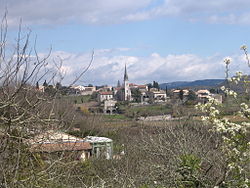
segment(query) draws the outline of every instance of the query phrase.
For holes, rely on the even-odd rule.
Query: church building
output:
[[[126,63],[125,65],[124,80],[124,86],[123,84],[124,88],[124,95],[123,93],[124,99],[122,100],[127,101],[131,101],[132,99],[131,94],[131,90],[129,84],[128,76],[127,72]]]

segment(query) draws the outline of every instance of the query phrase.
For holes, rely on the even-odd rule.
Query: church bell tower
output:
[[[126,63],[125,65],[124,80],[124,101],[130,101],[131,99],[131,89],[130,91],[128,76],[127,72]]]

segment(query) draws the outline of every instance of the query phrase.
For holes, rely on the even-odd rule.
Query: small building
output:
[[[81,95],[91,95],[96,91],[96,87],[94,86],[89,87],[91,86],[85,86],[83,91],[81,91]]]
[[[72,155],[74,160],[78,159],[85,160],[89,158],[92,150],[92,145],[83,139],[58,131],[51,130],[44,133],[37,135],[32,139],[28,140],[27,142],[30,146],[30,150],[31,152],[42,153],[57,153],[59,152],[70,153],[71,157]]]
[[[84,140],[89,143],[90,143],[92,147],[91,154],[92,157],[108,159],[112,159],[113,155],[113,140],[105,137],[87,136]]]
[[[89,87],[91,86],[84,86],[78,85],[80,86],[71,86],[71,88],[75,90],[75,93],[79,95],[92,95],[94,91],[95,92],[96,91],[96,87],[94,86]]]
[[[106,86],[100,86],[97,91],[98,92],[108,92],[113,90],[113,87],[111,86],[104,85]]]
[[[129,86],[131,89],[137,89],[141,92],[147,92],[148,90],[148,85],[139,85],[132,83],[130,83]]]
[[[72,88],[79,91],[80,92],[85,90],[85,87],[80,85],[76,86],[71,86],[71,88]]]
[[[112,91],[109,91],[105,92],[99,92],[98,95],[98,102],[100,103],[106,100],[110,100],[113,99],[113,92]]]
[[[196,93],[197,97],[199,102],[204,103],[208,102],[209,98],[210,96],[211,98],[211,94],[210,91],[209,91],[205,89],[201,90],[198,90]]]
[[[152,90],[151,92],[151,90],[146,94],[149,96],[149,100],[153,101],[154,102],[162,102],[166,101],[167,98],[166,91],[162,90]]]
[[[173,98],[177,99],[181,97],[180,96],[181,89],[176,89],[172,91],[173,95]],[[186,99],[187,98],[189,94],[189,90],[185,89],[181,90],[183,91],[183,99]]]
[[[205,89],[203,90],[198,90],[196,93],[196,94],[199,100],[200,99],[205,99],[209,97],[207,96],[211,96],[211,95],[210,91],[209,91]]]
[[[222,95],[218,94],[211,94],[209,90],[203,89],[205,90],[198,90],[196,93],[198,100],[200,100],[200,102],[204,103],[208,102],[209,98],[210,97],[215,99],[220,103],[224,102],[223,101],[223,99]]]
[[[104,103],[104,107],[103,112],[106,114],[111,114],[116,113],[116,107],[117,101],[115,100],[105,100]]]
[[[149,89],[148,90],[148,85],[138,85],[138,88],[141,93],[146,93]]]

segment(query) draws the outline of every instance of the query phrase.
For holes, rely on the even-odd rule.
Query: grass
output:
[[[79,104],[86,103],[91,101],[91,95],[86,95],[84,96],[67,96],[63,97],[67,100],[71,100],[70,101],[75,104]]]
[[[105,120],[110,121],[114,121],[124,120],[128,120],[132,119],[128,117],[123,114],[114,114],[112,115],[106,115],[104,116]]]
[[[141,116],[150,116],[161,115],[168,114],[172,113],[172,109],[171,106],[167,105],[148,105],[150,106],[133,107],[127,107],[125,110],[125,112],[126,116],[130,117]]]

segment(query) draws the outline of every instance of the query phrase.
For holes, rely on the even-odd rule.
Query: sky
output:
[[[49,52],[51,46],[52,52],[49,61],[54,62],[63,62],[61,70],[65,75],[63,83],[68,84],[83,71],[91,59],[92,50],[94,53],[94,59],[89,69],[76,84],[83,85],[91,84],[96,85],[116,85],[118,80],[122,81],[125,63],[127,65],[129,80],[132,83],[144,84],[154,81],[161,83],[176,81],[189,81],[201,79],[224,78],[225,74],[225,66],[223,61],[224,57],[231,57],[230,71],[231,75],[240,70],[245,73],[249,73],[244,54],[239,48],[244,44],[249,46],[250,36],[250,0],[199,0],[77,0],[0,0],[0,17],[7,11],[9,38],[15,41],[20,20],[22,20],[23,33],[32,31],[30,45],[36,39],[36,46],[41,56]]]

